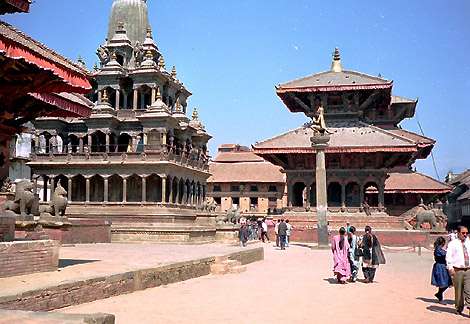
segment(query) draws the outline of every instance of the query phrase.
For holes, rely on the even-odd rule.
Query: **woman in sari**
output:
[[[372,283],[375,276],[376,270],[380,264],[385,264],[385,258],[380,246],[380,244],[376,236],[372,234],[372,230],[370,226],[365,226],[365,232],[362,241],[363,264],[362,268],[365,279],[364,282],[367,283]]]
[[[345,235],[346,231],[344,227],[341,227],[339,231],[339,235],[334,236],[331,242],[331,247],[333,255],[334,266],[333,267],[333,271],[337,279],[338,283],[345,284],[349,278],[351,274],[351,272],[348,254],[349,252],[349,244],[347,239]]]

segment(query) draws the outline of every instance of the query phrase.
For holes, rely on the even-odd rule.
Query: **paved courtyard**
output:
[[[439,304],[433,299],[434,289],[430,284],[430,273],[433,261],[431,252],[424,250],[422,256],[408,252],[386,251],[387,264],[379,269],[376,276],[377,282],[369,285],[361,283],[342,285],[335,284],[332,279],[330,251],[324,250],[312,250],[303,246],[292,246],[285,251],[276,250],[270,245],[265,245],[265,261],[250,264],[245,273],[220,276],[212,275],[170,285],[137,292],[64,309],[57,311],[72,313],[106,312],[116,314],[117,323],[311,323],[356,323],[360,322],[379,323],[445,323],[468,322],[468,317],[455,316],[452,303],[453,290],[446,291],[444,304]]]

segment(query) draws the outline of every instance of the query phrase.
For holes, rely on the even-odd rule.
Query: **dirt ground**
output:
[[[438,304],[434,297],[435,289],[430,284],[430,274],[433,261],[431,252],[425,250],[421,256],[410,252],[386,251],[387,263],[378,269],[375,284],[358,283],[343,285],[336,284],[332,278],[332,260],[330,250],[313,250],[302,245],[292,246],[283,252],[267,244],[265,244],[265,261],[250,264],[245,273],[220,276],[212,275],[170,285],[137,292],[64,309],[57,311],[72,313],[82,313],[103,312],[116,314],[117,323],[281,323],[356,323],[360,322],[379,323],[447,323],[468,322],[469,318],[455,314],[453,306],[453,289],[446,291],[444,304]]]

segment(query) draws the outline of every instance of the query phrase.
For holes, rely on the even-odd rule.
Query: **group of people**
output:
[[[252,220],[242,217],[240,220],[239,238],[241,246],[246,246],[248,240],[258,239],[263,242],[270,242],[268,234],[268,226],[266,218],[261,218],[257,220]],[[278,219],[274,227],[275,232],[276,236],[276,246],[281,248],[283,250],[289,246],[290,236],[293,228],[288,219]]]
[[[385,258],[378,239],[373,233],[370,226],[366,226],[362,237],[356,235],[356,228],[353,226],[347,226],[347,228],[343,227],[339,228],[339,234],[334,236],[331,241],[331,248],[333,255],[333,271],[338,283],[345,284],[348,282],[357,282],[359,271],[362,265],[362,270],[364,277],[363,283],[373,283],[377,269],[380,264],[385,264]]]
[[[443,302],[443,294],[446,289],[453,285],[455,292],[455,306],[457,313],[462,314],[465,306],[469,309],[469,316],[470,314],[470,241],[467,227],[463,226],[459,226],[456,233],[450,235],[448,244],[443,236],[437,238],[434,244],[434,256],[435,262],[433,266],[431,280],[431,284],[439,288],[435,295],[439,302]]]

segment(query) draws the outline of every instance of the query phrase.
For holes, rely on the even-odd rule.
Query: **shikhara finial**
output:
[[[153,38],[152,35],[152,30],[150,26],[147,27],[146,37],[151,39]]]
[[[194,107],[192,115],[192,119],[194,120],[198,120],[198,111],[196,107]]]
[[[341,61],[340,52],[338,47],[336,47],[334,51],[332,64],[331,67],[331,71],[336,72],[342,72],[342,68]]]
[[[158,62],[158,64],[159,68],[163,70],[164,68],[165,70],[165,63],[163,55],[160,55]]]
[[[171,76],[174,77],[172,78],[176,80],[177,76],[177,73],[176,68],[174,65],[171,71]]]
[[[106,103],[108,102],[108,98],[107,89],[105,89],[107,88],[103,89],[103,92],[101,100],[102,102]]]
[[[160,91],[160,87],[158,86],[157,88],[156,99],[162,99],[161,92]]]

